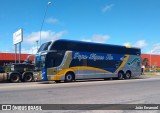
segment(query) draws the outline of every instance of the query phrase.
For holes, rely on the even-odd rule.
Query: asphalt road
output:
[[[0,83],[0,104],[160,104],[160,76],[154,76],[150,77],[146,76],[141,76],[141,77],[128,80],[106,80],[108,81],[100,80],[83,81],[68,83],[59,83],[57,84],[53,82],[45,83],[45,84],[41,82],[21,83]],[[72,111],[63,111],[69,113]],[[89,113],[92,111],[86,111],[85,112]],[[51,113],[51,111],[49,112],[45,112],[47,113]],[[81,111],[75,111],[78,112],[83,112]],[[121,112],[125,112],[123,111],[118,111]],[[155,111],[157,112],[159,113],[159,111]]]

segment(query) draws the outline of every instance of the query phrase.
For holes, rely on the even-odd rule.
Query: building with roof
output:
[[[8,64],[11,63],[15,63],[15,53],[0,53],[0,65]],[[20,59],[20,62],[24,62],[24,61],[28,56],[29,55],[31,54],[21,54],[20,57],[21,61]],[[16,54],[16,62],[19,62],[19,54]],[[31,60],[33,61],[33,57]]]
[[[148,59],[148,64],[149,66],[153,66],[160,67],[160,55],[152,54],[142,54],[141,56],[143,61],[145,58]]]

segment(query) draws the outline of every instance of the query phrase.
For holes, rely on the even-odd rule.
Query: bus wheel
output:
[[[28,73],[24,75],[23,81],[26,82],[31,82],[33,79],[33,75],[30,73]]]
[[[118,80],[122,80],[124,76],[124,73],[123,72],[119,72],[118,75]]]
[[[131,78],[131,74],[132,73],[128,72],[126,73],[124,78],[126,79],[130,79]]]
[[[71,73],[67,73],[65,76],[65,82],[72,82],[73,80],[73,74]]]
[[[19,74],[12,74],[10,78],[10,81],[13,83],[19,82],[20,78]]]

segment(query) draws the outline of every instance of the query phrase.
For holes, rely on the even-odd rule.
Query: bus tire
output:
[[[26,82],[31,82],[33,79],[33,75],[30,73],[26,73],[23,78],[23,81]]]
[[[124,77],[124,73],[125,72],[121,71],[118,73],[118,80],[122,80]]]
[[[124,78],[126,79],[130,79],[131,77],[131,72],[127,71]]]
[[[20,78],[19,74],[15,73],[11,75],[10,78],[10,82],[15,83],[19,82]]]
[[[67,74],[66,72],[65,78],[65,82],[72,82],[74,78],[74,77],[73,73],[69,72]]]

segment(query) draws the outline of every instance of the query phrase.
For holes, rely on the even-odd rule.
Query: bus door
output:
[[[45,65],[45,59],[46,55],[44,54],[45,55],[37,56],[35,60],[36,64],[35,64],[38,71],[40,71],[41,69],[42,79],[43,81],[47,81],[48,80],[47,77],[47,71]]]

